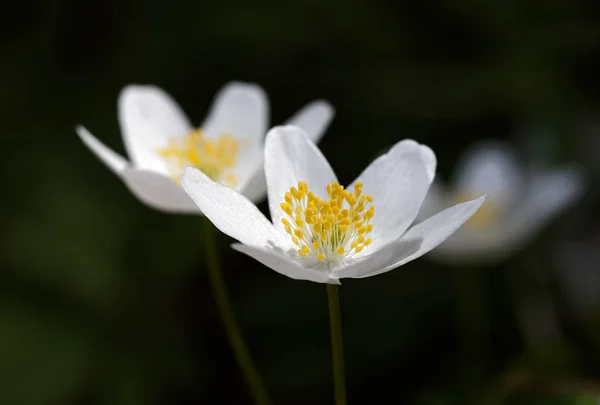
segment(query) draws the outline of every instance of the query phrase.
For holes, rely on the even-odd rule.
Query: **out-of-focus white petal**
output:
[[[268,97],[261,87],[255,84],[239,82],[230,82],[222,87],[215,97],[209,113],[202,126],[202,130],[208,138],[215,138],[223,134],[229,134],[241,140],[249,149],[261,143],[266,133],[269,120],[269,108]]]
[[[506,218],[501,225],[507,229],[502,232],[507,236],[507,243],[519,245],[525,244],[533,236],[555,216],[562,210],[577,200],[585,190],[585,175],[581,168],[573,166],[544,171],[534,174],[520,208],[511,213],[507,214]]]
[[[334,108],[327,102],[323,100],[317,100],[305,106],[286,122],[285,125],[292,125],[301,128],[312,142],[318,143],[329,125],[335,114]]]
[[[265,152],[265,169],[268,193],[269,206],[273,224],[283,232],[283,225],[281,221],[285,214],[280,207],[280,203],[284,201],[285,194],[292,186],[296,186],[300,180],[308,184],[308,189],[321,198],[326,198],[326,185],[336,181],[336,177],[328,162],[317,147],[308,138],[300,128],[292,126],[280,126],[270,130],[266,137]]]
[[[151,207],[160,211],[171,213],[194,214],[202,214],[192,200],[176,182],[170,178],[161,174],[150,171],[131,168],[126,168],[122,173],[122,177],[124,182],[133,194],[142,202]]]
[[[279,252],[273,248],[252,246],[240,244],[233,244],[232,247],[236,250],[248,255],[264,265],[281,274],[293,279],[310,281],[322,283],[330,283],[339,284],[338,280],[331,280],[326,272],[309,269],[303,267],[284,252]]]
[[[265,199],[266,195],[267,186],[266,185],[266,180],[263,165],[258,170],[254,172],[252,176],[247,180],[240,192],[250,200],[255,203],[258,203]]]
[[[397,239],[407,229],[417,216],[420,207],[429,187],[429,181],[427,167],[421,156],[421,150],[414,141],[402,141],[385,154],[379,157],[369,165],[351,185],[348,189],[353,189],[355,183],[359,181],[363,183],[363,193],[372,196],[375,213],[371,221],[373,225],[373,230],[370,236],[373,240],[372,249],[376,250],[379,246],[386,245],[389,241]]]
[[[393,264],[401,258],[406,257],[418,251],[422,241],[420,238],[409,240],[404,238],[390,243],[369,255],[361,257],[354,262],[332,272],[332,277],[341,278],[359,278],[366,277],[372,274],[378,274],[379,271]]]
[[[183,188],[189,195],[200,209],[219,230],[242,243],[255,246],[266,246],[270,245],[281,246],[287,246],[273,226],[258,209],[253,203],[233,189],[210,180],[206,175],[197,169],[190,167],[186,167],[184,173],[181,177],[181,181]]]
[[[121,91],[118,101],[118,115],[124,142],[130,158],[135,167],[158,172],[168,174],[167,166],[164,160],[158,153],[158,149],[166,145],[170,137],[185,136],[191,129],[191,125],[184,113],[173,99],[164,91],[157,87],[149,85],[128,85]]]
[[[111,170],[116,174],[120,176],[122,172],[128,165],[127,160],[106,146],[90,133],[87,129],[82,126],[76,126],[76,132],[85,145]]]
[[[402,236],[401,240],[409,241],[414,240],[421,240],[420,247],[416,251],[402,257],[398,257],[394,263],[371,273],[365,275],[360,277],[366,277],[384,273],[407,263],[422,256],[436,247],[450,236],[480,208],[486,197],[478,197],[480,198],[453,206],[416,225],[410,229]]]
[[[509,145],[491,141],[486,141],[476,145],[467,151],[461,158],[455,172],[455,184],[458,192],[465,193],[470,197],[486,194],[490,202],[496,205],[506,207],[508,210],[513,203],[518,203],[518,196],[523,192],[524,178],[522,167],[517,159],[517,153]]]
[[[267,95],[261,87],[253,83],[231,82],[225,85],[217,92],[210,110],[202,126],[203,131],[207,138],[214,139],[224,134],[228,134],[238,139],[240,147],[235,167],[235,172],[237,179],[236,190],[240,191],[246,189],[248,183],[252,181],[255,173],[262,171],[264,150],[263,143],[269,120],[269,104]]]

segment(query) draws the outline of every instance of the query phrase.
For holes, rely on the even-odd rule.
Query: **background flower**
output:
[[[261,200],[265,195],[264,174],[262,170],[263,140],[269,121],[269,109],[267,96],[258,85],[235,82],[226,85],[218,92],[211,109],[200,129],[194,129],[187,117],[174,100],[160,88],[153,86],[129,85],[122,90],[118,102],[119,120],[123,137],[131,162],[109,149],[83,127],[77,127],[77,132],[83,141],[107,166],[121,178],[136,197],[153,208],[167,212],[198,213],[197,208],[179,186],[178,179],[186,165],[192,165],[202,170],[215,180],[234,188],[254,200]],[[333,108],[325,101],[317,101],[306,106],[288,121],[306,129],[312,140],[318,142],[333,116]]]
[[[483,194],[489,195],[480,211],[455,234],[440,246],[434,254],[449,260],[476,261],[499,260],[523,247],[541,231],[546,224],[581,196],[585,188],[584,176],[580,168],[575,165],[551,167],[533,167],[520,160],[518,154],[507,144],[487,141],[475,145],[462,156],[453,177],[453,185],[447,186],[438,179],[432,186],[420,215],[424,217],[440,210],[455,202]]]

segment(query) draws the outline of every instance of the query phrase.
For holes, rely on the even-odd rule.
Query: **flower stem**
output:
[[[344,363],[341,318],[339,299],[339,294],[337,285],[331,284],[327,284],[327,288],[329,305],[330,325],[331,333],[332,351],[333,369],[334,383],[335,405],[346,405],[346,391],[345,386]]]
[[[233,312],[222,272],[217,249],[216,236],[214,231],[214,227],[208,219],[204,218],[204,234],[205,254],[209,277],[215,299],[225,330],[228,339],[244,378],[254,400],[257,405],[271,405],[272,402],[265,387],[260,374],[251,357],[247,346],[242,335]]]

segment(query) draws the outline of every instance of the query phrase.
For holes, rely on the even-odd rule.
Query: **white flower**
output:
[[[462,228],[437,248],[431,257],[466,262],[499,260],[514,252],[528,242],[555,216],[582,193],[584,183],[582,174],[575,165],[549,169],[529,168],[523,167],[518,160],[516,152],[506,144],[490,141],[486,141],[477,145],[467,152],[459,162],[455,175],[454,184],[449,190],[438,179],[431,187],[419,216],[424,218],[442,209],[451,204],[483,194],[487,195],[485,204]]]
[[[346,190],[337,183],[335,174],[322,154],[301,129],[293,126],[275,127],[267,134],[265,148],[265,170],[272,223],[245,197],[233,190],[210,180],[205,174],[193,168],[186,168],[181,180],[184,189],[219,230],[242,243],[232,246],[278,272],[291,278],[326,283],[338,283],[340,278],[362,278],[386,272],[417,258],[434,248],[451,234],[479,208],[483,201],[483,197],[456,206],[444,211],[416,226],[409,228],[416,216],[435,173],[436,159],[434,153],[427,147],[410,140],[399,142],[386,154],[376,159]]]
[[[263,168],[263,140],[269,125],[269,109],[267,96],[259,86],[240,82],[231,82],[223,87],[216,95],[211,109],[200,129],[194,128],[184,113],[173,99],[159,87],[145,85],[129,85],[122,90],[118,102],[118,116],[124,142],[130,161],[106,147],[84,128],[79,126],[76,130],[81,139],[108,167],[120,177],[135,196],[150,207],[167,212],[202,214],[197,206],[182,189],[179,184],[179,178],[185,166],[196,166],[214,180],[234,188],[256,202],[264,198],[266,190]],[[315,143],[319,141],[334,114],[333,109],[326,101],[316,101],[307,105],[288,121],[304,129]]]

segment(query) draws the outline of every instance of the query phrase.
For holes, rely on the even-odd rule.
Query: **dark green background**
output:
[[[173,94],[194,122],[200,123],[218,89],[230,79],[257,82],[269,93],[273,125],[282,122],[304,104],[319,97],[331,101],[338,113],[320,146],[344,184],[352,180],[375,157],[400,139],[413,138],[437,151],[440,177],[448,177],[461,150],[479,139],[500,138],[515,142],[527,158],[550,164],[576,160],[588,168],[589,190],[576,207],[556,220],[531,247],[499,264],[472,268],[443,267],[424,258],[377,278],[345,281],[341,291],[350,404],[594,404],[594,394],[600,395],[600,312],[597,305],[576,306],[578,292],[563,288],[554,253],[567,246],[584,243],[592,254],[599,249],[598,184],[600,73],[600,7],[596,1],[547,0],[433,1],[410,2],[357,0],[344,1],[201,1],[31,0],[3,4],[0,14],[0,116],[2,124],[0,216],[0,405],[75,404],[124,405],[250,402],[217,317],[203,265],[200,218],[164,215],[145,207],[81,144],[73,129],[83,123],[106,144],[123,153],[116,115],[118,91],[128,83],[153,83]],[[233,303],[254,356],[277,404],[333,404],[326,292],[323,285],[287,279],[230,249],[227,237],[220,235],[223,261]],[[531,297],[543,297],[533,322],[523,320],[520,303]],[[546,333],[535,321],[554,313],[560,333]],[[588,272],[600,271],[597,258],[587,260]]]

